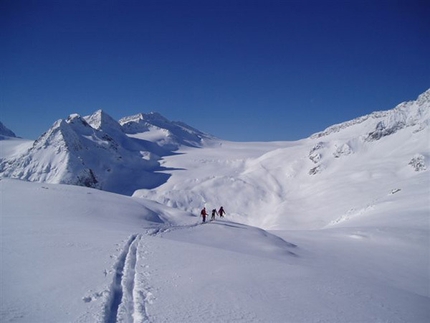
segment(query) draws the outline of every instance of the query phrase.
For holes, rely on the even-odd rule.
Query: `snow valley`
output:
[[[1,251],[1,322],[353,322],[426,322],[430,320],[430,227],[430,179],[429,175],[430,145],[430,93],[429,89],[414,101],[402,103],[391,110],[373,113],[329,128],[308,138],[292,142],[230,142],[211,136],[180,122],[173,122],[156,113],[141,114],[116,121],[102,110],[85,117],[74,115],[58,121],[34,142],[20,138],[2,125],[0,145],[2,253]],[[223,205],[227,216],[202,225],[198,214],[204,205],[210,211]]]

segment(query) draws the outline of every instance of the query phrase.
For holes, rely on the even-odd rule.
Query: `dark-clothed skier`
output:
[[[220,217],[224,217],[225,212],[223,208],[223,206],[221,206],[218,212],[218,213]]]
[[[214,220],[215,220],[215,215],[219,214],[218,213],[215,208],[214,210],[213,208],[211,216],[211,221]]]

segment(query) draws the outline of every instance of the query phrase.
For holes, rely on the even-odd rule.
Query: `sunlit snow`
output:
[[[76,116],[58,123],[35,143],[15,138],[0,141],[1,241],[0,322],[99,322],[331,322],[430,322],[430,165],[429,90],[417,101],[401,104],[396,109],[359,118],[299,141],[242,143],[225,141],[206,135],[179,123],[172,123],[158,115],[149,115],[159,123],[129,124],[129,134],[101,111],[84,118]],[[52,172],[61,171],[71,177],[89,163],[97,183],[105,183],[107,187],[86,187],[60,184],[64,178]],[[199,215],[203,206],[209,210],[225,207],[226,216],[203,224]],[[63,141],[50,137],[49,146],[43,139],[54,133],[75,139]],[[152,185],[137,186],[146,179],[138,170],[141,165]],[[141,120],[139,115],[123,119],[123,124]],[[74,152],[62,143],[80,143]],[[74,164],[68,164],[69,156],[74,156]]]

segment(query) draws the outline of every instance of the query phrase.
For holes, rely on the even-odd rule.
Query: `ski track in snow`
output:
[[[139,251],[144,247],[141,243],[142,235],[132,235],[125,245],[123,250],[118,259],[115,269],[115,274],[110,289],[109,296],[105,305],[103,323],[149,323],[150,321],[147,312],[146,305],[152,301],[152,295],[146,282],[147,273],[137,271],[137,265],[141,257]]]
[[[149,285],[148,280],[150,273],[146,270],[149,266],[143,264],[144,255],[150,251],[145,250],[144,236],[152,237],[160,236],[164,233],[177,230],[189,229],[201,225],[200,222],[195,224],[174,226],[170,225],[160,226],[156,228],[147,229],[145,233],[132,235],[125,244],[114,267],[115,272],[112,283],[109,289],[108,294],[103,313],[101,323],[151,323],[147,308],[147,304],[152,304],[154,297],[151,291],[152,287]],[[84,298],[85,303],[90,299]]]

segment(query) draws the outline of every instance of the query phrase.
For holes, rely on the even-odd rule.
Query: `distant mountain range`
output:
[[[151,188],[157,186],[166,181],[169,175],[158,172],[164,169],[160,166],[159,159],[163,156],[171,154],[181,146],[199,147],[214,138],[183,123],[169,121],[157,113],[141,114],[135,116],[124,118],[117,122],[102,110],[97,110],[93,115],[82,117],[74,113],[66,119],[61,119],[55,122],[52,127],[38,138],[30,149],[17,158],[4,160],[0,164],[1,176],[16,178],[31,181],[77,185],[91,187],[129,195],[139,188]],[[2,132],[5,136],[14,137],[14,133],[2,126]]]
[[[130,195],[137,189],[153,189],[166,182],[171,175],[161,163],[163,157],[171,155],[183,146],[200,148],[217,145],[221,140],[191,127],[181,122],[173,122],[157,113],[139,114],[116,121],[101,109],[89,116],[82,117],[74,113],[66,119],[60,119],[33,143],[32,147],[20,155],[0,160],[0,176],[40,182],[57,183],[85,186]],[[327,168],[329,158],[339,158],[362,151],[364,142],[380,141],[406,129],[410,129],[412,134],[428,130],[430,119],[430,90],[427,90],[414,101],[401,103],[392,110],[372,113],[331,127],[310,137],[310,146],[307,157],[312,166],[306,171],[310,175],[315,175]],[[416,170],[426,168],[430,157],[427,152],[417,151],[410,159]],[[16,135],[0,123],[0,135],[7,139]],[[414,144],[414,136],[408,135],[401,138]],[[279,163],[284,163],[280,158]]]

